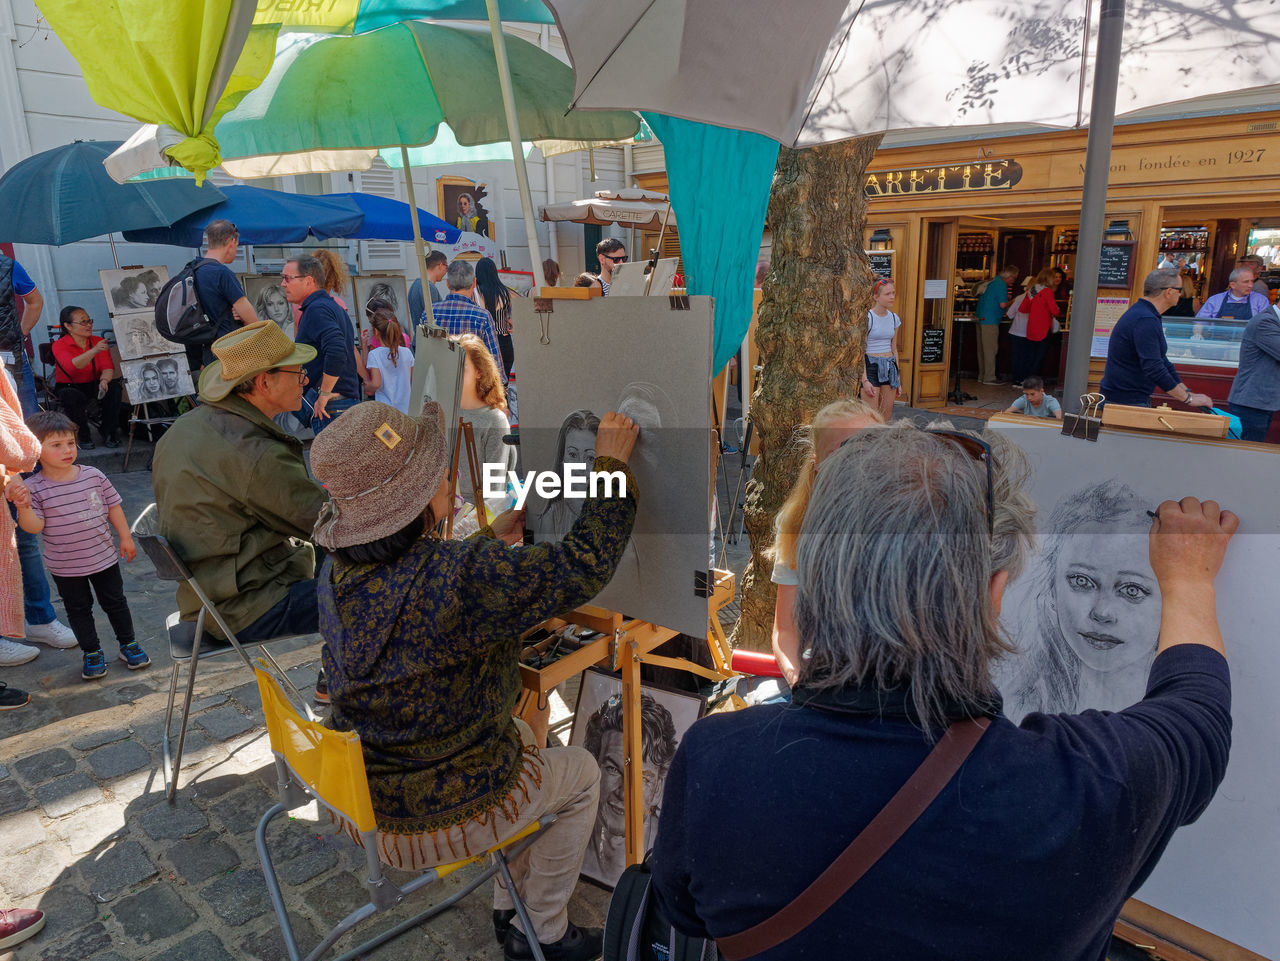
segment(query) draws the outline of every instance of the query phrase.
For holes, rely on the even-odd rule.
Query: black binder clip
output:
[[[1080,414],[1064,413],[1062,431],[1063,435],[1096,442],[1101,424],[1101,410],[1106,398],[1100,393],[1088,393],[1080,397]]]

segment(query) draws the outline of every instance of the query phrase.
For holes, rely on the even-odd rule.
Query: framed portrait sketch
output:
[[[195,394],[185,354],[170,354],[122,361],[123,375],[129,401],[134,404],[149,403]]]
[[[292,306],[288,301],[279,275],[245,275],[241,279],[246,298],[252,303],[260,319],[273,321],[293,340],[296,332]]]
[[[141,313],[114,315],[112,321],[117,347],[123,360],[132,360],[159,354],[175,354],[184,352],[184,347],[161,336],[156,328],[153,313]]]
[[[355,302],[353,306],[356,313],[358,329],[366,329],[368,325],[365,309],[370,300],[382,300],[391,304],[394,313],[404,332],[412,337],[413,333],[408,309],[406,277],[399,275],[363,275],[354,278],[355,290]]]
[[[612,888],[625,868],[625,826],[623,764],[623,713],[621,677],[598,668],[590,668],[583,673],[569,744],[590,750],[601,768],[599,803],[581,874]],[[644,824],[644,849],[651,846],[656,835],[666,774],[676,750],[686,731],[705,711],[705,700],[697,695],[642,684],[641,700]]]
[[[136,268],[99,270],[103,290],[112,315],[149,310],[154,306],[161,289],[169,279],[167,268],[162,265]]]
[[[490,239],[494,238],[493,216],[485,202],[488,197],[487,185],[460,176],[441,176],[437,180],[438,215],[451,225],[457,227],[466,233],[476,233]]]

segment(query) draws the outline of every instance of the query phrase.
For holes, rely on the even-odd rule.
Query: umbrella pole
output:
[[[409,202],[415,249],[423,291],[424,309],[428,326],[434,326],[435,322],[433,313],[425,260],[425,246],[421,235],[415,190],[406,146],[400,146]],[[410,318],[410,323],[416,326],[419,318]]]
[[[1125,12],[1125,0],[1102,0],[1094,72],[1091,111],[1087,144],[1076,272],[1062,404],[1068,412],[1080,412],[1080,397],[1087,392],[1107,194],[1115,112],[1115,105]]]
[[[542,261],[538,244],[531,192],[516,111],[508,58],[496,0],[486,0],[486,4],[497,65],[502,95],[526,230],[532,270],[536,272],[540,270]]]
[[[119,261],[116,247],[114,241],[113,233],[108,233],[108,239],[113,259],[114,267],[119,270]]]
[[[656,266],[657,262],[661,257],[661,253],[670,214],[672,208],[669,200],[666,212],[665,211],[663,220],[658,239],[656,248],[650,257],[651,270],[645,281],[645,296],[649,295],[653,278],[656,274]]]

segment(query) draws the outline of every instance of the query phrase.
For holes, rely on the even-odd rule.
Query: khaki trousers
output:
[[[978,323],[978,378],[980,382],[996,381],[996,361],[1000,324]]]
[[[555,747],[540,750],[532,745],[533,734],[525,722],[515,720],[525,741],[524,768],[512,792],[501,804],[466,823],[426,834],[406,835],[378,832],[379,858],[392,867],[415,872],[468,857],[512,837],[541,815],[554,812],[559,819],[521,855],[509,861],[510,874],[525,903],[539,943],[553,943],[565,935],[568,925],[567,904],[575,888],[597,812],[600,770],[592,754],[580,747]],[[495,879],[494,908],[509,909],[515,907],[500,877]],[[522,928],[518,916],[512,923]]]

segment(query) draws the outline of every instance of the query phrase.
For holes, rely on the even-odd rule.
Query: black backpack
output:
[[[155,301],[154,314],[156,327],[161,336],[170,341],[184,345],[210,345],[218,337],[215,322],[208,318],[199,300],[195,287],[195,272],[200,266],[219,263],[213,259],[201,257],[190,262],[164,285]]]
[[[647,855],[643,863],[628,867],[619,878],[609,905],[604,928],[602,961],[718,961],[720,956],[714,941],[690,937],[675,929],[661,912],[652,894],[651,855]]]

